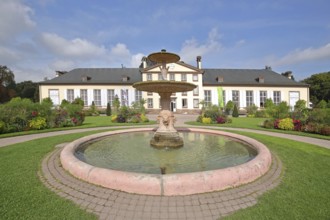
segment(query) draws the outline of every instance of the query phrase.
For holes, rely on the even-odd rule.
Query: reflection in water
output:
[[[149,142],[154,132],[135,132],[115,135],[103,138],[93,142],[84,144],[75,154],[78,158],[94,166],[117,170],[143,173],[164,174],[202,171],[218,169],[233,166],[244,163],[252,159],[256,156],[255,150],[245,144],[223,136],[209,134],[190,132],[186,132],[180,133],[184,141],[184,147],[177,149],[171,149],[167,148],[161,149],[150,147]]]

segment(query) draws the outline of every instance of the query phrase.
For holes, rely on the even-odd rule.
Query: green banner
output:
[[[223,98],[223,91],[222,87],[217,87],[218,95],[218,106],[222,108],[224,107]]]

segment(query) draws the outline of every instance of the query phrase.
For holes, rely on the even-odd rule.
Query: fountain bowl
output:
[[[272,161],[271,153],[265,145],[251,138],[244,136],[227,132],[216,130],[194,128],[178,129],[183,131],[221,135],[236,139],[246,143],[259,152],[255,158],[245,163],[235,166],[221,169],[204,171],[200,172],[167,174],[165,175],[128,172],[95,167],[80,160],[75,155],[76,150],[84,143],[108,136],[133,132],[152,132],[153,128],[137,128],[105,132],[84,137],[67,144],[61,152],[60,159],[63,168],[74,176],[87,182],[116,190],[139,194],[150,195],[175,196],[178,195],[189,195],[217,191],[239,186],[253,181],[265,174],[270,168]]]
[[[190,91],[196,88],[196,85],[191,83],[186,82],[170,81],[163,80],[159,80],[157,81],[147,81],[134,83],[133,86],[135,88],[142,91],[152,92],[161,93],[166,93],[185,92]]]

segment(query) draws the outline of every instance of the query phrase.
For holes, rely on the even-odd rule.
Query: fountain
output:
[[[153,53],[148,56],[148,59],[154,62],[161,64],[160,68],[162,80],[147,82],[140,82],[133,84],[133,87],[141,91],[154,92],[158,93],[160,97],[160,101],[162,110],[161,110],[157,119],[159,126],[153,137],[150,141],[151,146],[159,148],[177,148],[183,146],[183,141],[174,127],[175,119],[174,114],[170,110],[171,95],[176,92],[185,92],[193,90],[197,86],[193,84],[185,82],[168,81],[167,79],[169,67],[165,67],[167,63],[174,63],[180,60],[180,57],[176,54],[167,52],[164,49],[159,52]]]
[[[133,87],[139,90],[151,92],[156,92],[160,95],[162,109],[158,117],[159,126],[154,134],[154,128],[136,128],[106,132],[83,137],[66,145],[61,152],[60,159],[63,168],[76,177],[85,181],[108,188],[133,193],[147,195],[160,195],[164,196],[187,195],[216,191],[239,186],[256,180],[268,171],[272,162],[271,154],[265,145],[248,137],[222,131],[194,128],[174,128],[175,118],[170,109],[170,97],[172,93],[177,92],[191,91],[195,88],[194,84],[167,80],[168,69],[165,64],[179,61],[179,56],[162,50],[161,52],[150,54],[148,59],[161,64],[160,69],[163,80],[134,83]],[[95,145],[100,145],[102,149],[110,150],[109,153],[101,151],[96,153],[96,163],[88,161],[90,156],[84,153],[93,149]],[[191,157],[192,152],[195,157],[190,160],[192,167],[183,169],[175,167],[175,163],[183,161]],[[238,158],[231,158],[236,142],[245,145],[238,147]],[[101,158],[105,158],[105,163],[111,163],[110,167],[102,165]],[[124,167],[111,166],[118,160]],[[229,138],[231,140],[223,139],[213,139],[213,136]],[[222,160],[232,161],[224,166]],[[117,149],[121,150],[125,147],[126,151],[115,152]],[[216,149],[208,151],[211,146]],[[154,164],[148,162],[149,157]],[[124,156],[118,159],[116,155]],[[187,137],[184,144],[183,137]],[[218,154],[219,151],[226,154]],[[133,151],[137,153],[128,154]],[[107,156],[113,154],[114,157]],[[214,165],[220,162],[220,165]]]

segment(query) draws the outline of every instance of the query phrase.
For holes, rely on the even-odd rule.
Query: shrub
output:
[[[211,121],[216,122],[217,118],[222,115],[222,113],[218,106],[214,105],[208,107],[207,108],[204,113],[203,117],[210,118],[211,118]]]
[[[202,120],[203,116],[201,115],[199,115],[196,120],[196,122],[202,123]]]
[[[325,100],[321,100],[320,103],[319,101],[315,107],[318,108],[324,109],[327,108],[327,102]]]
[[[278,105],[277,105],[275,109],[276,109],[276,113],[275,114],[277,115],[274,115],[278,118],[287,118],[289,116],[289,112],[290,106],[286,103],[288,102],[283,101]]]
[[[328,136],[330,136],[330,126],[328,125],[324,125],[321,129],[320,134]]]
[[[106,115],[109,116],[111,115],[111,106],[109,102],[107,104]]]
[[[301,120],[295,119],[293,121],[294,126],[294,130],[297,131],[301,131],[302,129],[302,124]]]
[[[5,133],[6,127],[6,126],[5,122],[1,121],[0,122],[0,134]]]
[[[45,129],[47,127],[46,118],[40,117],[38,116],[29,121],[29,128],[30,128],[34,130],[38,130]]]
[[[264,110],[258,110],[260,111],[256,111],[255,117],[258,118],[268,118],[269,117],[266,111]]]
[[[212,119],[207,117],[203,117],[202,119],[202,123],[205,124],[211,124],[212,120]]]
[[[131,117],[129,121],[131,123],[137,123],[141,122],[140,116],[139,115],[135,115]]]
[[[239,117],[238,108],[236,104],[235,103],[233,112],[232,116],[235,117]]]
[[[223,124],[227,122],[227,117],[223,116],[218,116],[216,120],[217,123],[219,124]]]
[[[117,123],[117,115],[112,115],[111,118],[111,122],[115,123],[116,121]]]
[[[248,116],[251,115],[256,115],[256,113],[258,108],[254,103],[253,105],[247,106],[246,109]]]
[[[274,120],[265,120],[263,124],[263,127],[268,128],[266,129],[270,129],[274,128]]]
[[[285,119],[281,119],[278,124],[278,128],[284,130],[293,130],[294,128],[293,120],[290,118],[283,118]]]
[[[117,118],[117,122],[120,123],[125,123],[126,121],[126,120],[125,116],[121,115],[118,115]]]
[[[73,104],[79,105],[83,107],[84,106],[84,102],[81,98],[77,97],[77,99],[76,97],[72,103]]]
[[[149,119],[144,115],[146,114],[141,114],[140,116],[141,122],[149,122]]]

